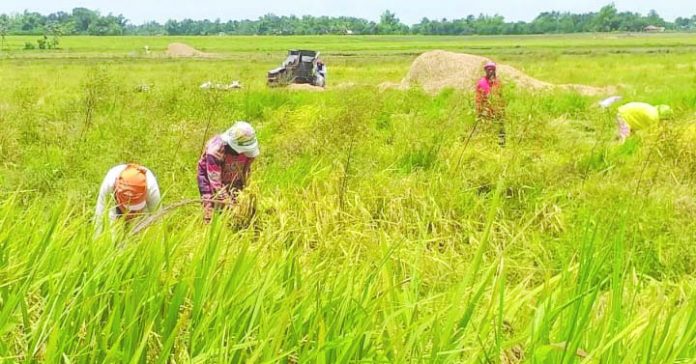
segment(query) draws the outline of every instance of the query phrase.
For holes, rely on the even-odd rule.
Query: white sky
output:
[[[84,7],[98,10],[102,13],[122,14],[134,24],[139,24],[148,20],[156,20],[162,22],[168,19],[217,19],[225,20],[234,19],[255,19],[264,14],[271,13],[278,15],[303,15],[354,16],[376,21],[384,10],[388,9],[396,13],[403,23],[412,24],[419,22],[421,18],[440,19],[444,17],[449,19],[465,17],[470,14],[501,14],[509,21],[525,20],[530,21],[540,12],[553,10],[577,12],[597,11],[612,0],[579,0],[575,1],[541,0],[397,0],[198,0],[24,0],[0,0],[0,13],[19,13],[25,10],[36,11],[43,14],[60,11],[68,12],[75,7]],[[635,11],[645,14],[653,8],[664,18],[671,21],[680,16],[690,16],[696,14],[696,0],[613,0],[619,11]]]

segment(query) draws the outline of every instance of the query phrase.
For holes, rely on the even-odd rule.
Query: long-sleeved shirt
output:
[[[320,66],[318,64],[316,67],[316,73],[320,75],[325,78],[326,78],[327,70],[327,68],[325,64]]]
[[[502,97],[502,88],[500,83],[497,78],[490,80],[484,76],[477,82],[476,89],[476,111],[478,116],[488,119],[497,119],[502,117],[504,105]]]
[[[247,180],[251,165],[254,159],[236,152],[226,143],[218,135],[209,140],[198,162],[197,182],[202,199],[211,199],[222,201],[230,198],[234,200],[236,191],[242,190],[246,185]],[[214,207],[212,202],[204,202],[204,208],[211,211]]]
[[[95,220],[100,227],[103,215],[108,206],[112,206],[109,210],[109,217],[112,221],[116,219],[121,215],[114,198],[115,187],[121,173],[128,167],[124,164],[113,167],[109,170],[101,185],[95,211]],[[160,192],[157,181],[153,173],[148,169],[143,167],[146,171],[147,194],[145,212],[152,212],[159,204],[161,199]]]
[[[631,130],[641,130],[659,124],[660,119],[658,109],[650,104],[639,102],[630,102],[618,108],[618,115],[627,123]]]

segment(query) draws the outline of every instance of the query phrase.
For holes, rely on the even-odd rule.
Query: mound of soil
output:
[[[478,81],[483,75],[483,65],[491,59],[480,56],[436,50],[424,53],[415,59],[406,76],[402,81],[399,88],[408,88],[414,86],[419,86],[429,93],[436,93],[444,88],[473,89]],[[502,82],[513,82],[520,88],[530,90],[564,89],[578,92],[585,95],[594,95],[607,93],[608,89],[588,86],[571,84],[557,85],[536,79],[511,66],[503,64],[497,64],[497,74]]]
[[[290,90],[299,90],[317,92],[321,92],[325,91],[325,88],[308,84],[291,84],[286,87]]]
[[[182,43],[172,43],[168,45],[166,53],[167,56],[174,57],[210,57],[214,55],[208,53],[202,52],[186,44]]]

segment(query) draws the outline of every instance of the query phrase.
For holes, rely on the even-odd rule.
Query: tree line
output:
[[[405,24],[392,11],[385,11],[378,22],[354,17],[302,16],[278,16],[270,13],[255,20],[169,20],[163,23],[152,21],[137,25],[132,23],[122,15],[102,15],[97,11],[84,8],[75,8],[69,13],[62,11],[45,15],[35,12],[25,11],[19,14],[0,14],[0,34],[5,35],[50,35],[54,36],[69,35],[214,35],[218,34],[239,35],[309,35],[332,34],[411,34],[434,35],[472,35],[570,33],[591,32],[641,31],[650,25],[676,31],[696,30],[696,15],[676,18],[674,22],[667,22],[654,10],[645,15],[634,12],[620,12],[612,4],[602,7],[599,11],[579,14],[564,12],[543,12],[531,21],[508,22],[500,15],[470,15],[464,18],[439,20],[424,18],[418,23],[410,26]]]

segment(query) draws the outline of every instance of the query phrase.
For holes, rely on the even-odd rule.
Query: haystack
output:
[[[208,53],[202,52],[186,44],[182,43],[172,43],[168,45],[166,53],[167,56],[174,57],[210,57],[214,55]]]
[[[491,59],[480,56],[436,50],[424,53],[415,59],[406,76],[402,81],[399,88],[407,88],[420,85],[427,93],[436,93],[444,88],[467,89],[473,89],[483,74],[483,65]],[[588,86],[571,84],[557,85],[536,79],[511,66],[503,64],[498,64],[497,73],[502,82],[511,82],[516,84],[518,88],[533,90],[563,89],[576,91],[585,95],[594,95],[606,93],[608,89]]]

